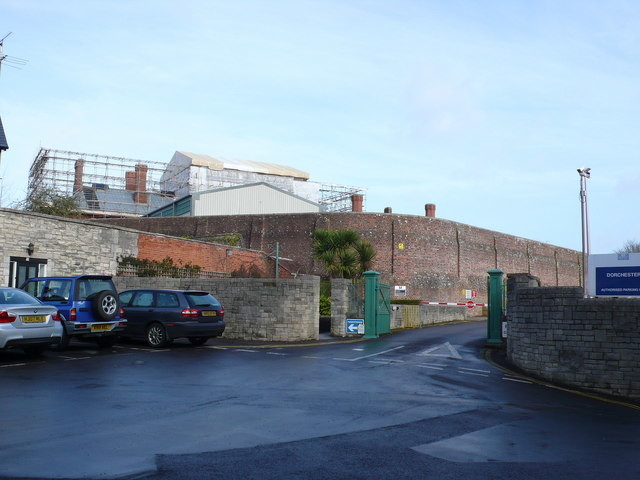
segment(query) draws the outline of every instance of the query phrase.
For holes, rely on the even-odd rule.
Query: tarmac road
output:
[[[0,352],[0,478],[45,478],[254,479],[552,479],[559,478],[592,479],[615,475],[619,479],[640,479],[640,411],[636,408],[562,391],[504,371],[486,360],[484,349],[485,322],[471,322],[402,332],[371,341],[294,346],[241,345],[221,340],[196,348],[181,343],[163,350],[150,350],[140,344],[124,344],[105,351],[78,344],[65,353],[47,352],[42,359],[28,359],[20,353]]]

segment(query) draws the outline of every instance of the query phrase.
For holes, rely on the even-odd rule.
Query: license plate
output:
[[[215,311],[202,311],[202,316],[217,316],[217,312]]]
[[[45,323],[46,321],[46,316],[40,315],[29,315],[25,316],[21,317],[23,323]]]
[[[96,324],[98,325],[93,325],[91,326],[91,330],[92,332],[105,331],[110,331],[112,326],[111,324]]]

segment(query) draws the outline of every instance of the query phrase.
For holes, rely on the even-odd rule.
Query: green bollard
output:
[[[487,344],[493,346],[499,346],[503,344],[502,335],[503,303],[503,275],[503,271],[497,269],[493,269],[486,272],[489,274],[488,287],[488,311],[487,334]]]
[[[363,338],[378,338],[377,311],[377,296],[379,273],[375,271],[368,271],[363,273],[365,280],[365,294],[364,315],[365,333]]]

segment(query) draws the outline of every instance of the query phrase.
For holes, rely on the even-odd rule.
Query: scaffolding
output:
[[[352,210],[352,197],[355,195],[362,195],[363,207],[364,210],[365,189],[358,187],[322,183],[320,186],[320,198],[318,203],[322,206],[324,211],[331,212],[347,212]]]
[[[169,163],[51,149],[41,148],[34,160],[29,172],[28,197],[33,198],[46,191],[50,191],[62,196],[74,196],[78,199],[81,210],[92,216],[136,216],[143,215],[174,200],[174,192],[182,190],[191,193],[203,188],[191,184],[192,179],[188,172],[190,165],[181,166],[177,169],[171,169],[171,179],[167,177]],[[315,200],[321,207],[322,211],[332,212],[351,211],[353,195],[361,195],[363,202],[365,189],[354,187],[323,183],[309,182],[318,185],[319,198]],[[211,171],[207,179],[207,189],[225,186],[254,183],[248,179],[244,180],[234,175],[230,170]],[[172,185],[171,191],[166,191],[167,185]]]

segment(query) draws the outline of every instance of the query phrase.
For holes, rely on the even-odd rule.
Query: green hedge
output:
[[[422,300],[416,299],[392,299],[390,304],[403,305],[420,305],[421,301]]]

